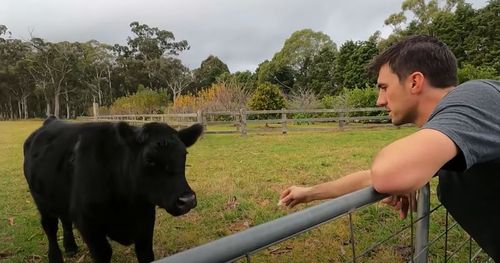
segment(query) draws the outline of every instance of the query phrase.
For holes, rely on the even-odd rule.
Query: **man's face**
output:
[[[401,82],[398,77],[391,69],[387,63],[380,68],[377,84],[379,91],[377,102],[377,106],[384,107],[388,110],[391,120],[394,125],[401,125],[407,123],[414,123],[417,115],[417,104],[415,99],[411,92],[412,82],[409,77]]]

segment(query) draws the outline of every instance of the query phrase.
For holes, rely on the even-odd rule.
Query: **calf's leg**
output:
[[[94,263],[108,263],[111,261],[112,251],[111,247],[107,240],[106,235],[102,232],[91,228],[94,226],[88,226],[80,229],[80,234],[81,232],[82,237],[87,245],[91,255]]]
[[[75,241],[74,235],[73,232],[72,223],[69,217],[61,217],[61,221],[62,223],[64,236],[63,240],[63,244],[65,251],[65,255],[68,256],[72,256],[76,254],[78,250],[78,247]]]
[[[155,219],[155,210],[153,206],[147,208],[141,212],[141,217],[137,219],[138,223],[137,228],[138,226],[139,231],[135,241],[135,250],[137,258],[139,263],[146,263],[154,261],[154,254],[152,246],[153,235]]]
[[[144,239],[138,240],[135,243],[135,250],[137,258],[139,263],[148,263],[153,261],[154,259],[154,255],[152,247],[152,238],[146,239],[148,238]]]
[[[52,216],[47,213],[40,211],[41,217],[41,223],[48,240],[49,247],[48,252],[49,263],[59,263],[63,262],[63,258],[59,247],[57,241],[58,222],[58,218]]]

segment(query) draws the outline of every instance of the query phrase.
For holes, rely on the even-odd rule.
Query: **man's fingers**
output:
[[[390,197],[387,197],[381,200],[380,202],[384,204],[389,204],[391,201],[392,200],[392,196],[388,196]]]
[[[401,219],[405,219],[407,215],[409,206],[409,202],[410,202],[407,197],[402,197],[401,200],[402,205],[401,206],[400,213],[400,217]]]
[[[278,205],[278,206],[283,205],[288,206],[288,205],[292,199],[293,199],[291,195],[288,195],[284,197],[279,200]]]
[[[297,200],[292,200],[288,206],[291,208],[292,208],[298,204],[299,204],[299,201]]]
[[[286,196],[291,192],[291,188],[292,187],[288,188],[285,190],[281,192],[280,196],[280,200],[284,198]]]
[[[412,210],[413,212],[417,212],[417,201],[415,193],[411,195],[412,206]]]

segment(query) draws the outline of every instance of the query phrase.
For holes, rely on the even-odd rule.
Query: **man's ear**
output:
[[[422,92],[425,79],[424,75],[420,72],[415,72],[411,74],[410,73],[411,89],[411,93],[414,94],[418,94]]]
[[[116,128],[121,139],[130,145],[136,144],[138,143],[138,139],[136,130],[126,122],[120,122],[116,124]]]
[[[196,141],[201,135],[203,131],[203,126],[200,124],[195,124],[187,128],[180,130],[178,133],[180,140],[184,143],[186,147],[189,147],[195,143]]]

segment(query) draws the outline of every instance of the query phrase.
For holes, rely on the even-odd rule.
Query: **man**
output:
[[[500,82],[487,80],[471,81],[457,86],[456,67],[456,59],[445,44],[432,37],[426,36],[413,36],[396,43],[374,59],[370,67],[370,71],[378,74],[377,86],[380,89],[376,105],[386,107],[394,125],[413,123],[422,129],[392,143],[381,150],[376,156],[369,170],[353,173],[339,179],[309,187],[291,186],[280,194],[280,203],[289,207],[315,200],[337,197],[371,185],[376,191],[392,195],[384,201],[400,210],[401,217],[405,218],[408,211],[410,195],[423,186],[435,175],[439,175],[438,196],[441,202],[456,220],[496,262],[500,262]]]

